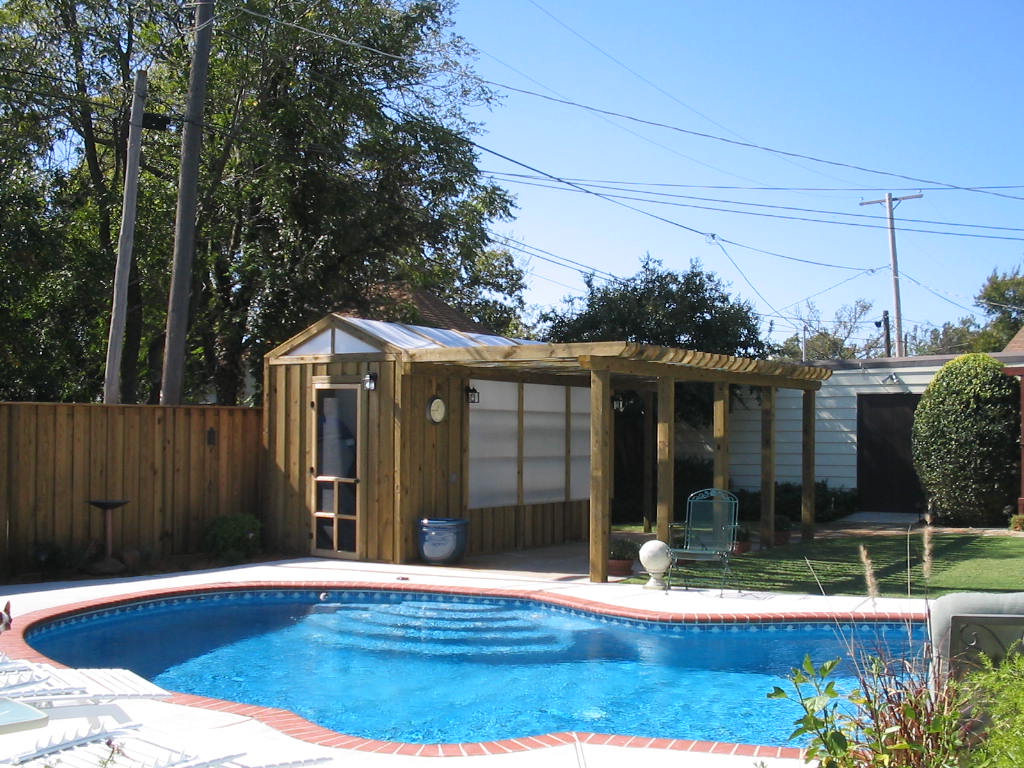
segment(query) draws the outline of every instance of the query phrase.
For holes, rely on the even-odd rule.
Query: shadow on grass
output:
[[[934,597],[950,591],[1014,591],[1020,589],[1019,578],[1008,568],[1004,584],[992,573],[991,560],[1024,561],[1024,538],[988,537],[972,534],[933,535],[931,576],[925,580],[923,564],[923,539],[920,531],[908,535],[848,537],[793,544],[731,558],[731,571],[726,580],[727,588],[755,591],[775,591],[820,594],[868,594],[859,548],[862,544],[868,549],[881,595],[891,597]],[[716,588],[721,584],[721,569],[714,563],[696,563],[680,567],[676,570],[689,586]]]

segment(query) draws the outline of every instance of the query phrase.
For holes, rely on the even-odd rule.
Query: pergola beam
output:
[[[670,362],[659,362],[592,355],[583,355],[578,358],[578,364],[583,368],[591,370],[605,370],[615,374],[653,379],[671,378],[677,381],[687,381],[740,384],[749,386],[776,387],[806,390],[816,390],[820,388],[821,380],[790,377],[783,374],[776,375],[750,372],[739,370],[721,370],[696,367]]]

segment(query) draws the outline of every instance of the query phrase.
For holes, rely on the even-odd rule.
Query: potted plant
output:
[[[741,525],[736,528],[736,538],[732,550],[734,554],[742,554],[750,552],[751,548],[751,535],[750,530],[745,526]]]
[[[632,574],[634,563],[638,555],[640,544],[633,538],[622,536],[617,536],[610,538],[608,554],[608,574],[616,576],[628,576]]]
[[[793,526],[792,520],[785,516],[777,515],[775,518],[775,528],[774,545],[786,545],[790,543]]]

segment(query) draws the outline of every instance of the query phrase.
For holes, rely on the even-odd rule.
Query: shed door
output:
[[[314,554],[348,557],[356,557],[360,538],[361,495],[359,487],[360,449],[360,416],[361,390],[360,385],[334,385],[329,388],[314,389],[315,427],[315,453],[312,528],[312,549]]]
[[[885,512],[924,513],[925,497],[913,465],[911,450],[911,434],[914,410],[920,398],[919,394],[905,393],[886,394],[860,394],[857,398],[857,480],[860,509],[866,511]]]

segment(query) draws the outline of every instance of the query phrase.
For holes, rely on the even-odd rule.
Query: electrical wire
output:
[[[795,192],[807,191],[816,192],[880,192],[889,191],[893,192],[914,191],[958,191],[957,189],[943,186],[885,187],[802,187],[709,185],[615,180],[567,177],[571,181],[583,184],[633,186],[740,191],[772,191]],[[970,189],[983,190],[1024,189],[1024,185],[970,185]],[[530,179],[542,178],[533,175],[483,169],[484,173]]]
[[[883,228],[887,228],[888,216],[840,211],[804,208],[795,206],[786,206],[672,193],[651,191],[644,194],[668,198],[720,203],[730,205],[754,207],[778,210],[857,218],[881,222],[886,222]],[[900,221],[906,223],[917,223],[944,226],[1019,232],[1024,232],[1024,228],[1016,227],[949,222],[901,217]],[[611,184],[599,183],[586,183],[576,180],[576,182],[593,189],[635,193],[637,190]],[[544,188],[558,188],[519,179],[528,178],[523,174],[506,174],[517,178],[502,180],[508,183],[518,183],[530,186],[540,186]],[[504,174],[492,172],[488,175],[499,177]],[[636,200],[642,200],[650,198],[628,198]],[[542,181],[542,177],[529,177]],[[660,202],[654,199],[649,202]]]
[[[740,141],[633,116],[626,114],[555,97],[489,80],[482,80],[487,84],[507,90],[588,111],[607,115],[684,134],[787,157],[797,158],[832,166],[846,168],[863,172],[964,191],[974,192],[1023,201],[1023,196],[1009,195],[991,190],[964,186],[892,172],[880,170],[845,162],[829,160],[809,155],[769,147],[750,142]]]
[[[829,215],[856,216],[878,220],[878,224],[847,221],[836,221],[825,219],[767,213],[758,211],[746,211],[712,206],[708,206],[620,194],[601,194],[605,199],[624,200],[660,205],[775,219],[873,229],[889,229],[886,217],[860,214],[824,211]],[[1015,241],[1024,241],[1024,237],[1017,237],[965,232],[951,232],[911,227],[906,227],[902,223],[895,227],[896,231],[984,239]],[[591,188],[568,182],[562,182],[573,188],[568,190],[561,186],[555,186],[532,182],[517,182],[525,185],[562,191],[585,191],[590,194],[599,194]],[[983,228],[1024,232],[1024,229],[1005,227],[988,227],[981,225],[948,224],[948,226],[971,226]],[[733,205],[757,205],[761,207],[780,208],[787,210],[807,210],[777,206],[762,206],[758,204],[729,201],[723,201]],[[909,221],[901,218],[900,222]]]

